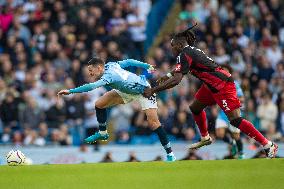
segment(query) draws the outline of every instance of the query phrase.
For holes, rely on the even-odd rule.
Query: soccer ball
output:
[[[13,151],[15,150],[11,150],[6,156],[7,164],[10,166],[14,166],[23,165],[25,163],[25,159],[26,159],[24,154],[19,150]]]

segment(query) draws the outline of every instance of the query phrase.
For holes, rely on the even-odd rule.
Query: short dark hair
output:
[[[104,65],[104,61],[100,58],[98,57],[93,57],[93,58],[89,60],[87,64],[90,65],[96,66],[97,65]]]

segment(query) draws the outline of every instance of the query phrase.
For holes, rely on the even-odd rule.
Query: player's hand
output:
[[[148,69],[147,70],[148,73],[153,73],[155,70],[154,66],[150,65]]]
[[[156,80],[157,83],[160,84],[164,82],[169,79],[169,77],[165,75],[166,76],[161,77]]]
[[[69,90],[65,89],[60,91],[56,94],[59,96],[65,95],[69,95],[70,94]]]
[[[148,87],[147,89],[146,87],[143,93],[143,96],[146,98],[148,98],[152,96],[154,92],[153,92],[151,88]]]

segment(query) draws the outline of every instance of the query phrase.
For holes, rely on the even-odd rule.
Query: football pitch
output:
[[[0,166],[0,189],[85,189],[172,189],[224,189],[242,189],[246,188],[251,189],[284,189],[284,159],[256,159],[254,160],[233,160],[199,161],[180,161],[171,163],[161,162],[120,163],[107,163],[87,164],[65,165],[39,165],[14,167],[4,166]]]

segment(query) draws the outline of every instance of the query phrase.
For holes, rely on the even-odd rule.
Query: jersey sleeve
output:
[[[107,80],[106,80],[103,78],[101,78],[101,79],[93,83],[86,84],[76,88],[72,89],[69,90],[70,93],[81,93],[90,91],[105,85],[108,84]]]
[[[151,66],[149,64],[139,61],[132,59],[125,59],[127,60],[118,61],[118,62],[121,67],[121,68],[125,68],[131,66],[140,67],[146,69],[147,69]]]
[[[174,70],[174,71],[178,73],[182,73],[183,75],[187,74],[190,70],[190,67],[192,60],[190,56],[185,54],[186,53],[181,53],[177,58],[176,66]]]

